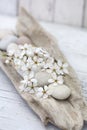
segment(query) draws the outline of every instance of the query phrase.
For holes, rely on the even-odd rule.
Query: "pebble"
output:
[[[17,43],[18,44],[25,44],[26,43],[31,44],[31,40],[25,36],[22,36],[18,38]]]
[[[38,87],[46,85],[50,84],[48,82],[48,78],[49,80],[51,77],[51,75],[49,73],[42,71],[40,71],[36,73],[35,78],[37,79],[38,83]]]
[[[60,100],[64,100],[68,98],[71,94],[71,91],[68,86],[64,85],[52,86],[51,84],[51,88],[49,85],[49,90],[51,94],[51,96],[55,98],[56,99]]]
[[[0,43],[0,49],[2,50],[6,50],[8,45],[11,43],[15,43],[16,42],[18,38],[17,37],[13,35],[8,35],[10,36],[4,37],[5,38],[1,40]]]

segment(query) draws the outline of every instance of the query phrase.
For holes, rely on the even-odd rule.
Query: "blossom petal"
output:
[[[43,90],[43,88],[41,87],[40,88],[39,87],[37,91],[39,92],[42,92]]]
[[[34,56],[33,59],[36,63],[38,58],[37,56]]]
[[[37,92],[36,95],[39,99],[40,98],[43,96],[43,93],[41,92]]]
[[[34,72],[32,70],[29,75],[29,79],[33,78],[34,76]]]
[[[57,75],[54,71],[52,74],[52,77],[55,81],[57,79]]]
[[[27,89],[26,87],[24,91],[26,92],[30,92],[31,88],[29,87],[27,87]]]
[[[66,64],[65,62],[63,65],[64,68],[67,68],[68,66],[67,62]]]
[[[62,61],[60,60],[58,60],[58,64],[61,68],[62,64]]]
[[[59,74],[63,75],[64,74],[63,70],[59,70]]]
[[[43,60],[43,58],[38,58],[38,62],[42,62]]]
[[[30,86],[31,88],[32,84],[29,80],[28,82],[28,86]]]
[[[53,83],[55,81],[53,79],[49,79],[48,82],[49,83]]]
[[[47,69],[45,70],[49,73],[52,73],[52,70],[51,69]]]
[[[45,92],[46,91],[48,90],[48,86],[46,84],[44,87]]]
[[[32,94],[35,93],[34,89],[32,89],[28,92]]]
[[[69,71],[65,68],[64,67],[63,71],[65,74],[69,74]]]
[[[36,93],[38,91],[38,87],[36,87],[34,89]]]
[[[58,82],[59,84],[63,84],[63,77],[62,76],[58,76]]]
[[[43,94],[43,98],[46,99],[44,98],[48,98],[48,94]]]
[[[22,93],[25,89],[24,85],[21,85],[19,88]]]
[[[32,82],[34,87],[37,86],[37,80],[33,78],[32,80],[31,78],[31,82]]]

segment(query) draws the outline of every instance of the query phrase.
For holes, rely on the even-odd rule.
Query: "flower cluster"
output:
[[[38,47],[38,48],[28,44],[20,45],[18,45],[14,44],[13,46],[9,47],[8,47],[7,51],[7,55],[6,64],[10,64],[14,66],[16,70],[20,73],[23,78],[23,80],[21,82],[20,91],[24,92],[35,93],[38,97],[45,98],[49,97],[49,92],[48,94],[49,86],[51,83],[54,87],[59,84],[63,84],[64,80],[64,78],[63,78],[65,74],[68,74],[68,69],[67,71],[68,64],[66,63],[64,63],[60,60],[55,60],[55,58],[51,57],[49,53],[45,50],[42,48]],[[44,86],[38,87],[38,82],[35,78],[35,75],[39,70],[48,72],[49,74],[50,72],[51,77],[48,81],[49,85],[47,87],[46,85]],[[12,48],[12,52],[11,50]]]

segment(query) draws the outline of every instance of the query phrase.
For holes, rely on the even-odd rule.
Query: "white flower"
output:
[[[34,55],[33,49],[30,49],[26,51],[27,56],[33,57]]]
[[[26,50],[30,49],[28,48],[33,46],[26,43],[24,45],[24,49]]]
[[[51,65],[50,63],[50,67],[47,69],[46,70],[47,72],[51,74],[55,72],[56,73],[58,73],[59,69],[59,66],[55,63]]]
[[[24,72],[28,70],[27,65],[23,62],[22,62],[19,67],[23,72]]]
[[[20,58],[23,58],[24,55],[29,56],[33,56],[34,54],[34,47],[30,46],[32,45],[25,44],[23,45],[19,45],[19,50],[21,53],[20,54]]]
[[[31,57],[35,56],[34,55],[35,47],[34,47],[30,45],[28,45],[28,50],[26,52],[27,55]]]
[[[32,79],[34,78],[34,73],[32,72],[28,75],[24,75],[23,79],[24,78],[25,79],[20,82],[25,85],[26,87],[31,80]]]
[[[37,72],[37,70],[42,68],[43,67],[45,63],[43,59],[44,58],[37,57],[39,56],[34,56],[33,59],[33,63],[34,61],[33,67],[32,65],[33,70]]]
[[[58,74],[63,74],[61,75],[65,74],[69,74],[68,70],[67,67],[68,69],[68,64],[66,63],[64,63],[60,60],[58,60],[58,63],[57,63],[60,68],[58,71]]]
[[[28,57],[26,65],[29,71],[32,70],[33,72],[33,68],[34,62],[31,57]]]
[[[54,60],[52,57],[50,57],[46,60],[46,64],[44,65],[44,69],[49,69],[53,66]]]
[[[31,57],[28,57],[27,62],[29,64],[34,64],[34,62]]]
[[[35,51],[35,55],[37,55],[44,58],[48,58],[49,57],[49,53],[43,49],[39,47],[40,48],[36,48]]]
[[[35,48],[35,50],[34,54],[37,56],[42,56],[43,55],[42,50],[41,48]]]
[[[43,63],[43,58],[39,58],[38,56],[34,56],[33,58],[34,64],[35,64],[39,65],[42,61]]]
[[[20,53],[19,48],[14,54],[15,59],[16,58],[20,57],[21,51]]]
[[[18,58],[14,58],[14,60],[13,60],[15,65],[20,65],[21,64],[21,60]]]
[[[41,49],[41,51],[43,54],[45,58],[49,58],[50,56],[50,55],[45,49]]]
[[[37,89],[37,81],[33,76],[32,74],[28,76],[27,75],[23,78],[25,79],[21,81],[22,85],[20,87],[20,91],[28,92],[31,93],[35,93]]]
[[[48,80],[48,83],[55,85],[54,86],[59,84],[63,84],[63,76],[59,76],[55,73],[53,73],[52,76],[52,78]]]
[[[42,87],[38,88],[36,95],[37,97],[42,98],[48,98],[49,97],[49,93],[48,90],[49,92],[49,87],[47,86]]]
[[[24,45],[20,45],[17,47],[21,50],[26,50],[30,47],[29,46],[26,42]]]
[[[24,85],[20,85],[19,88],[20,92],[24,92],[26,88]]]
[[[27,88],[24,90],[27,91],[30,93],[34,93],[37,92],[37,80],[33,78],[32,80],[31,78],[31,80],[28,84]]]
[[[37,90],[37,82],[38,82],[35,78],[35,76],[36,72],[41,71],[47,71],[53,77],[48,80],[49,83],[54,85],[63,84],[63,78],[64,74],[68,74],[68,69],[67,71],[68,64],[66,63],[64,63],[60,60],[58,60],[58,62],[52,57],[50,55],[47,51],[42,48],[33,47],[33,46],[28,44],[20,45],[16,45],[12,44],[8,49],[7,58],[5,62],[6,64],[11,63],[11,65],[13,65],[17,71],[23,78],[23,80],[21,82],[20,91],[22,91],[32,93],[36,93],[37,91],[37,96],[39,97],[46,98],[50,95],[48,91],[48,86],[46,86],[38,88],[38,93]],[[14,54],[12,51],[10,52],[11,49],[9,48],[12,48],[14,52]]]

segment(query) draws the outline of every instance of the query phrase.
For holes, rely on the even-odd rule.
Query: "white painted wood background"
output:
[[[26,104],[21,98],[17,92],[16,91],[10,80],[7,77],[2,71],[0,68],[0,130],[59,130],[59,129],[49,124],[47,127],[44,126],[40,120],[35,114]],[[75,70],[82,84],[82,89],[85,90],[84,93],[85,98],[87,99],[87,30],[76,28],[74,28],[62,25],[62,26],[55,24],[41,22],[41,24],[45,29],[51,33],[57,38],[59,46],[62,51],[63,52],[70,63]],[[16,19],[7,17],[0,17],[0,21],[1,21],[0,25],[0,29],[6,28],[10,28],[15,29]],[[83,130],[87,130],[87,124],[85,124]]]
[[[34,16],[38,19],[44,21],[46,21],[58,23],[72,25],[82,27],[87,27],[87,0],[0,0],[0,14],[15,16],[19,14],[18,13],[19,11],[21,6],[23,6]]]

